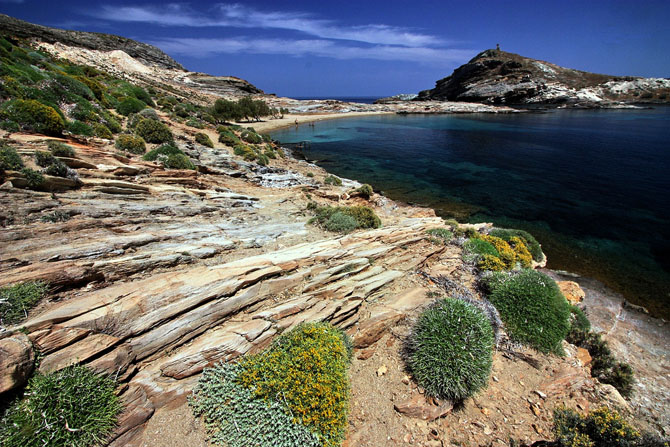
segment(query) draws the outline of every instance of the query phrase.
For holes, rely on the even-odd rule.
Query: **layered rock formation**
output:
[[[419,92],[418,100],[464,101],[492,104],[543,105],[583,107],[615,106],[623,104],[640,103],[668,103],[670,99],[670,80],[657,78],[621,77],[591,73],[562,67],[548,62],[537,60],[498,50],[486,50],[455,70],[452,75],[436,82],[435,88]]]

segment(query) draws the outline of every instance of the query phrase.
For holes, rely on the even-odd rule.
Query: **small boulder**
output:
[[[585,293],[577,283],[572,281],[558,281],[557,284],[563,294],[570,304],[574,305],[578,304],[584,300]]]
[[[35,354],[28,336],[22,333],[15,333],[8,337],[0,339],[0,394],[23,385],[31,374],[34,367]]]
[[[444,401],[431,398],[421,394],[416,394],[407,400],[396,404],[395,403],[394,408],[396,411],[409,417],[416,418],[426,421],[431,421],[443,416],[448,413],[453,409],[453,403],[449,401]]]

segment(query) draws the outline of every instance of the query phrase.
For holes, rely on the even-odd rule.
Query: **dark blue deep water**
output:
[[[388,115],[325,121],[309,126],[279,130],[271,135],[283,143],[310,141],[311,146],[303,155],[334,174],[368,183],[393,199],[432,207],[443,217],[455,217],[462,221],[492,221],[499,225],[528,229],[539,239],[549,259],[549,267],[572,271],[601,280],[612,288],[666,316],[670,315],[670,107],[645,110],[567,110],[509,115],[490,114],[409,116]]]
[[[382,97],[339,97],[335,97],[296,97],[293,99],[304,100],[328,100],[328,99],[341,101],[344,102],[349,102],[358,103],[371,104],[378,99]]]

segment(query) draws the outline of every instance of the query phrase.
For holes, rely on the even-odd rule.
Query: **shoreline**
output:
[[[256,131],[265,133],[277,130],[296,126],[294,121],[298,120],[298,126],[327,120],[359,117],[366,116],[387,115],[396,114],[396,112],[390,111],[371,111],[367,112],[354,112],[334,113],[312,114],[291,114],[279,119],[273,119],[252,123],[236,122],[235,124],[245,127],[253,127]]]

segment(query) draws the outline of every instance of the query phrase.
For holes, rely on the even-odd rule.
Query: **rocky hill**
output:
[[[49,43],[57,42],[64,45],[101,51],[107,51],[120,50],[147,65],[169,69],[184,70],[183,66],[159,49],[153,46],[120,36],[108,34],[58,29],[30,23],[0,13],[0,26],[3,35],[11,35],[16,37]]]
[[[435,88],[420,92],[417,100],[463,101],[513,105],[544,105],[578,107],[612,106],[635,103],[666,103],[670,101],[670,79],[657,78],[621,77],[592,73],[566,68],[547,62],[524,57],[513,53],[490,49],[479,54],[467,63],[456,69],[451,75],[436,82]]]
[[[25,39],[51,53],[80,64],[87,65],[102,69],[109,73],[147,85],[171,85],[176,87],[176,94],[182,93],[184,98],[197,100],[199,94],[212,94],[218,96],[233,97],[254,94],[263,94],[263,91],[245,80],[232,76],[215,76],[189,71],[157,47],[119,36],[107,34],[56,29],[23,21],[0,13],[0,35],[15,39]]]

